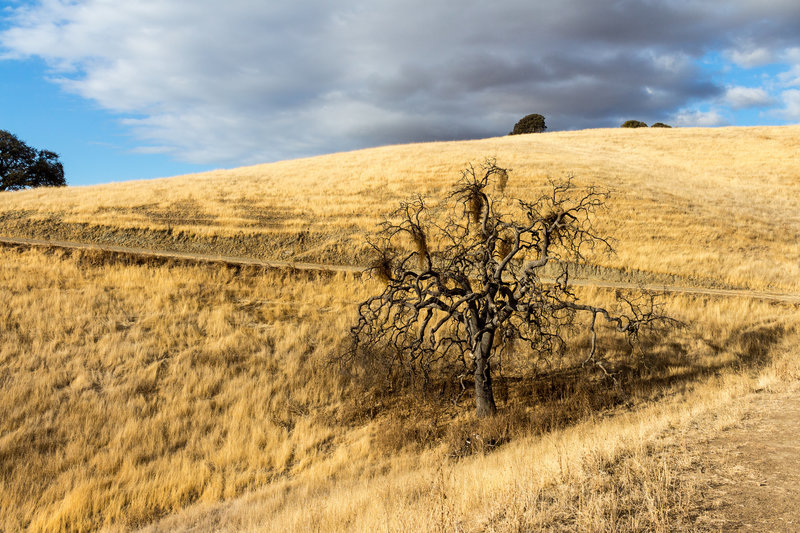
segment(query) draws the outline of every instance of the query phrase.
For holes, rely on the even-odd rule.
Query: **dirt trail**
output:
[[[2,236],[0,240],[0,244],[18,245],[36,247],[102,251],[146,257],[151,257],[186,260],[198,262],[221,263],[245,266],[259,266],[271,268],[294,268],[302,270],[309,270],[343,272],[362,272],[364,267],[344,265],[326,264],[273,260],[268,261],[244,257],[238,257],[209,254],[202,254],[174,251],[163,251],[132,247],[92,244],[74,242],[10,237]]]
[[[252,258],[170,251],[161,251],[141,248],[101,245],[62,241],[42,240],[0,236],[0,244],[87,250],[97,250],[139,256],[178,259],[200,262],[212,262],[246,266],[259,266],[273,268],[293,268],[304,270],[359,273],[366,269],[362,266],[342,265],[273,260],[266,261]],[[643,289],[658,292],[749,298],[800,304],[800,294],[776,293],[743,289],[727,289],[651,284],[641,284],[609,281],[600,279],[573,279],[569,281],[576,286],[591,286],[617,289]]]
[[[757,394],[741,399],[746,403],[744,421],[737,427],[723,431],[705,440],[699,447],[709,464],[705,473],[709,478],[710,489],[703,497],[701,517],[697,524],[699,530],[763,532],[800,532],[800,387],[791,392]]]

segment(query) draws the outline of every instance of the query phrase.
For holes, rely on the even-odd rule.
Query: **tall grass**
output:
[[[169,262],[129,263],[113,254],[0,248],[0,290],[5,305],[0,315],[0,530],[89,531],[102,527],[135,528],[166,518],[161,529],[199,529],[372,530],[523,530],[548,524],[562,529],[647,526],[666,530],[689,515],[680,502],[693,493],[675,485],[673,465],[651,450],[652,436],[754,386],[751,376],[796,337],[797,310],[785,305],[730,298],[672,297],[667,311],[693,326],[642,346],[617,388],[585,374],[549,366],[547,379],[520,380],[507,373],[508,390],[500,399],[501,416],[487,424],[473,420],[465,397],[460,407],[434,398],[419,405],[404,394],[348,381],[358,369],[338,369],[328,363],[345,338],[355,301],[374,291],[373,281],[353,276],[183,265]],[[624,345],[606,344],[608,357],[630,357]],[[594,299],[612,297],[600,289],[586,289]],[[166,519],[186,507],[193,511]]]
[[[337,380],[306,361],[323,359],[346,326],[347,314],[329,312],[332,302],[338,302],[347,286],[334,281],[295,283],[290,274],[273,273],[258,277],[238,276],[228,269],[107,265],[95,254],[81,254],[77,257],[3,250],[0,265],[0,290],[4,306],[0,320],[0,366],[4,382],[0,394],[1,530],[14,530],[28,525],[35,530],[89,530],[115,522],[142,524],[196,501],[214,501],[238,494],[301,469],[331,445],[341,430],[326,413],[339,391]],[[329,327],[318,329],[310,319],[329,321]]]

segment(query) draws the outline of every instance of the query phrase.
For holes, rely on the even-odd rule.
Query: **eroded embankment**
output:
[[[218,263],[237,266],[277,269],[287,268],[325,272],[344,272],[355,273],[364,272],[368,270],[365,266],[297,261],[265,260],[251,257],[186,251],[161,250],[96,243],[90,244],[76,242],[0,236],[0,245],[9,246],[56,248],[71,250],[88,250],[98,252],[113,260],[121,260],[125,262],[140,262],[157,263],[178,262],[184,264],[199,264]],[[690,285],[693,280],[674,277],[673,281],[683,282],[683,285],[654,282],[652,278],[657,276],[644,272],[615,270],[591,265],[570,265],[571,284],[578,286],[590,286],[617,289],[635,289],[658,292],[749,298],[790,303],[800,303],[800,295],[788,293],[777,293],[734,288],[718,288],[713,286],[702,286]],[[631,281],[647,279],[649,275],[650,281]]]
[[[110,247],[141,252],[201,257],[210,256],[221,257],[240,262],[255,260],[273,265],[307,264],[322,265],[337,265],[361,269],[370,262],[370,248],[364,244],[358,248],[347,243],[352,240],[352,235],[309,231],[239,232],[229,235],[216,233],[206,234],[185,229],[181,230],[138,227],[132,228],[86,223],[63,222],[57,218],[33,219],[20,211],[0,215],[0,237],[22,241],[40,241]],[[574,278],[656,287],[669,286],[733,289],[739,288],[707,276],[688,276],[650,272],[641,270],[585,264],[570,265],[569,274]],[[554,271],[546,271],[545,275],[553,275]]]

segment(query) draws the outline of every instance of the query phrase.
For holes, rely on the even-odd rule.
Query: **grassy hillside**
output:
[[[616,239],[617,256],[596,258],[595,263],[614,269],[645,271],[660,281],[792,291],[800,291],[800,203],[800,126],[704,129],[608,129],[512,136],[486,140],[395,146],[168,179],[59,190],[36,190],[0,195],[0,234],[37,236],[188,251],[208,251],[270,259],[361,264],[364,260],[363,234],[400,200],[416,192],[434,196],[448,189],[468,162],[478,163],[489,156],[512,170],[510,195],[523,195],[542,186],[546,177],[560,178],[572,173],[579,184],[597,184],[614,192],[609,211],[601,217],[600,230]]]
[[[324,531],[495,529],[502,531],[550,526],[566,530],[671,529],[690,523],[696,487],[676,481],[679,471],[697,466],[689,456],[655,454],[654,437],[670,428],[684,427],[705,410],[724,407],[723,425],[735,410],[731,401],[748,391],[800,376],[796,358],[798,311],[795,306],[731,298],[676,296],[667,302],[667,311],[691,326],[642,345],[616,387],[589,373],[572,371],[569,359],[531,380],[507,371],[498,381],[500,416],[484,423],[474,420],[468,394],[457,405],[434,398],[419,405],[404,394],[357,386],[349,379],[359,368],[339,370],[327,363],[345,339],[355,300],[376,289],[373,283],[351,276],[233,269],[159,262],[138,264],[112,254],[4,248],[0,250],[0,290],[5,305],[0,318],[0,366],[3,378],[0,394],[0,530],[91,531],[103,526],[137,528],[163,518],[158,531],[189,529]],[[607,358],[628,357],[626,347],[603,341]],[[586,288],[583,294],[602,301],[613,295]],[[168,517],[189,506],[188,514]]]
[[[433,396],[418,404],[405,394],[357,379],[366,369],[329,364],[345,340],[356,302],[377,290],[379,282],[357,275],[225,267],[159,259],[138,260],[107,252],[39,250],[0,246],[0,495],[0,530],[79,531],[149,528],[153,530],[421,531],[618,530],[673,530],[692,526],[701,489],[685,474],[703,464],[679,443],[682,429],[697,422],[714,429],[736,421],[735,399],[749,391],[800,378],[796,352],[800,311],[796,305],[735,297],[675,294],[665,301],[665,311],[689,326],[647,339],[635,350],[604,336],[605,356],[622,365],[618,387],[575,367],[579,354],[542,368],[535,379],[511,372],[498,377],[499,417],[485,422],[473,419],[468,395],[455,404]],[[356,264],[364,260],[362,236],[397,201],[414,192],[438,193],[446,189],[466,163],[490,156],[514,170],[509,185],[513,195],[543,185],[544,177],[573,173],[579,183],[598,183],[616,192],[599,225],[617,238],[618,256],[594,258],[604,267],[599,273],[662,279],[797,292],[800,179],[792,172],[800,128],[749,128],[712,130],[603,130],[523,136],[459,143],[391,147],[174,179],[0,194],[0,234],[17,235]],[[604,303],[613,297],[612,291],[582,286],[578,293]],[[586,345],[587,338],[572,339],[573,350]]]

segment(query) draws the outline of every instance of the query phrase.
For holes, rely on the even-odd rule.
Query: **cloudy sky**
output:
[[[467,0],[308,0],[256,2],[252,0],[0,0],[0,125],[32,145],[60,152],[71,184],[143,178],[270,161],[392,143],[489,137],[506,134],[523,115],[534,112],[545,114],[549,131],[616,126],[628,118],[686,126],[781,124],[800,122],[800,3],[796,0],[496,0],[492,2]]]

